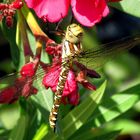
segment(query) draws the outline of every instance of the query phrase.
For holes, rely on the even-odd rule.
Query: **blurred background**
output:
[[[120,91],[137,84],[140,83],[140,53],[139,55],[140,49],[139,44],[133,48],[128,52],[124,54],[120,55],[116,55],[112,60],[101,66],[101,68],[99,71],[103,77],[101,79],[93,80],[93,82],[97,87],[106,79],[108,80],[108,84],[105,96],[104,98],[107,98],[117,91]],[[127,36],[132,36],[139,33],[140,35],[140,19],[126,14],[119,11],[115,9],[111,9],[111,14],[105,18],[92,29],[85,28],[86,36],[84,42],[83,41],[84,46],[92,47],[93,46],[98,46],[99,44],[103,44],[117,40]],[[115,140],[140,140],[140,101],[135,106],[114,120],[106,124],[106,129],[110,130],[115,127],[122,130],[120,134]],[[19,103],[15,103],[10,105],[0,105],[0,140],[7,140],[7,135],[16,125],[20,115],[19,110],[20,110]],[[12,60],[10,47],[8,42],[5,38],[0,28],[0,77],[4,77],[3,76],[13,72],[15,69]],[[56,36],[50,35],[52,38],[56,38]],[[83,92],[83,89],[80,90]],[[59,25],[62,26],[64,25]]]

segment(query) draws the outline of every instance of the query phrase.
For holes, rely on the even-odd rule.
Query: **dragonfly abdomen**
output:
[[[49,117],[50,127],[54,129],[55,132],[55,130],[56,125],[58,110],[61,103],[61,99],[62,95],[65,85],[65,83],[67,79],[68,73],[70,68],[70,64],[67,60],[66,62],[62,63],[61,68],[61,70],[59,78],[58,84],[56,88],[56,91],[54,99],[54,103]]]

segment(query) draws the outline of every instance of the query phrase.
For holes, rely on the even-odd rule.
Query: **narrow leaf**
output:
[[[112,120],[120,115],[125,112],[132,107],[133,107],[134,104],[139,101],[140,97],[140,84],[137,85],[124,91],[120,93],[115,94],[115,95],[110,98],[103,100],[103,101],[100,105],[96,110],[94,114],[93,115],[92,120],[91,120],[85,125],[90,126],[91,126],[91,123],[93,126],[99,126],[98,127],[106,123],[107,122]],[[95,124],[93,125],[93,121]]]
[[[106,82],[104,82],[99,89],[89,96],[78,106],[73,110],[60,122],[63,134],[64,137],[67,138],[69,137],[78,129],[84,124],[94,111],[97,106],[100,102],[102,98],[106,85]]]
[[[90,130],[89,132],[89,130],[85,132],[84,132],[81,134],[80,132],[79,136],[71,138],[71,139],[76,140],[84,139],[85,140],[85,139],[88,140],[110,140],[114,139],[118,134],[119,136],[120,130],[110,131],[105,132],[105,130],[103,129],[98,130],[94,129],[96,130]],[[101,133],[98,132],[99,130],[100,132]]]
[[[18,47],[16,43],[15,37],[16,35],[16,22],[14,19],[14,24],[12,28],[8,28],[5,24],[6,23],[2,22],[1,27],[2,30],[6,39],[7,39],[10,45],[10,48],[13,62],[16,68],[18,69],[19,64],[19,60],[20,54]]]
[[[34,86],[38,89],[38,93],[35,97],[37,101],[38,100],[37,102],[43,107],[46,108],[47,111],[50,111],[53,105],[53,92],[49,89],[47,90],[42,84],[42,79],[45,74],[46,73],[42,74],[41,72],[41,76],[40,74],[38,78],[40,78],[34,82]]]
[[[48,126],[46,124],[42,124],[40,128],[38,130],[33,139],[34,140],[42,140],[43,137],[47,134],[48,130]]]
[[[140,133],[140,124],[138,122],[127,119],[118,119],[120,120],[116,120],[112,122],[107,124],[106,127],[107,130],[110,131],[118,129],[119,129],[123,130],[121,132],[121,134],[129,134],[127,133],[132,134],[136,134]]]
[[[26,130],[28,119],[26,115],[22,115],[19,120],[15,128],[13,129],[9,138],[9,140],[23,140]]]

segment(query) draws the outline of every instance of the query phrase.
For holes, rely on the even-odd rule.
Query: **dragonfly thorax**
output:
[[[82,48],[82,44],[80,42],[76,44],[72,43],[68,42],[70,41],[64,40],[62,48],[62,60],[63,58],[66,59],[64,58],[69,59],[74,59],[75,57],[80,55],[83,50]]]
[[[83,30],[79,25],[75,24],[72,24],[68,26],[66,31],[65,40],[70,41],[68,42],[76,44],[79,43],[81,41],[83,34]]]

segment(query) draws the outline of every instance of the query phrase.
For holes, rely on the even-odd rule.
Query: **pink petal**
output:
[[[68,97],[69,104],[76,105],[79,103],[79,93],[78,92],[75,92],[71,93]]]
[[[67,95],[71,94],[71,93],[76,91],[77,93],[78,88],[77,81],[76,83],[76,78],[74,72],[70,70],[68,76],[65,86],[63,93],[63,96],[67,96]]]
[[[48,20],[50,22],[56,22],[63,18],[67,15],[70,3],[70,0],[25,0],[28,6],[28,7],[33,8],[36,13],[40,18],[45,17],[47,21]]]
[[[35,64],[31,62],[30,62],[26,64],[21,68],[20,74],[24,77],[29,76],[27,77],[31,77],[34,76],[35,72],[35,71],[34,67],[35,69]]]
[[[69,95],[67,96],[62,96],[62,99],[61,100],[63,104],[68,104],[68,103],[72,105],[77,105],[79,102],[79,93],[78,92],[74,92]]]
[[[13,1],[10,5],[11,8],[20,9],[23,5],[23,4],[22,0],[17,0]]]
[[[56,92],[56,86],[57,86],[60,73],[61,69],[60,70],[60,65],[56,66],[55,66],[50,69],[44,77],[42,83],[46,88],[50,88],[49,87],[51,88],[53,92]]]
[[[9,103],[13,101],[11,100],[15,100],[19,97],[15,96],[17,92],[17,91],[16,87],[12,86],[14,87],[9,87],[0,92],[0,103]]]
[[[87,81],[80,83],[86,88],[90,90],[96,90],[96,86],[93,85]]]
[[[77,105],[79,101],[78,86],[77,81],[76,83],[76,78],[74,72],[70,70],[68,76],[65,86],[62,96],[62,103],[64,104],[68,103],[73,105]]]
[[[103,17],[107,16],[107,15],[109,12],[109,10],[106,4],[106,1],[104,0],[85,0],[87,1],[83,0],[71,0],[72,11],[73,11],[75,17],[82,25],[91,27],[91,26],[95,25],[95,23],[99,22],[102,18]]]

